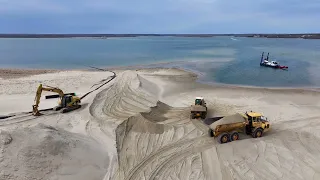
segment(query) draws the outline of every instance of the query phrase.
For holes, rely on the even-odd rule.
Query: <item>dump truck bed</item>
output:
[[[207,125],[210,125],[215,122],[223,118],[223,116],[219,117],[217,117],[207,118],[202,121]]]
[[[199,105],[191,105],[191,112],[200,112],[207,111],[206,107]]]
[[[210,125],[210,128],[213,130],[215,130],[218,125],[223,125],[237,123],[245,122],[245,119],[241,114],[237,113],[233,115],[226,116],[214,122]]]
[[[210,125],[209,126],[211,130],[210,129],[210,134],[211,134],[216,137],[223,133],[229,133],[234,131],[238,131],[237,132],[241,129],[245,127],[246,123],[246,121],[245,117],[238,113],[233,115],[222,117],[224,118],[219,119],[220,117],[217,118],[215,122],[214,122]]]

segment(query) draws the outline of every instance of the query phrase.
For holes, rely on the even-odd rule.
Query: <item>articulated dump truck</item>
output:
[[[248,135],[250,135],[254,138],[256,138],[260,137],[266,132],[270,129],[270,125],[266,118],[263,117],[262,114],[254,112],[247,112],[244,114],[236,113],[236,114],[228,116],[211,118],[212,121],[215,121],[210,125],[209,126],[209,136],[217,138],[218,142],[222,144],[223,143],[225,143],[238,140],[239,138],[239,133],[244,132]]]
[[[193,119],[205,119],[207,114],[207,108],[206,103],[203,97],[196,97],[194,104],[195,105],[191,105],[191,113],[190,118]]]

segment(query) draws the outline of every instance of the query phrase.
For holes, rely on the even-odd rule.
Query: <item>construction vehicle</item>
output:
[[[262,137],[263,133],[264,133],[270,130],[270,125],[268,121],[267,122],[267,118],[263,117],[261,113],[254,112],[250,111],[252,112],[247,112],[244,114],[237,113],[233,115],[222,117],[215,118],[213,123],[208,127],[210,127],[209,132],[209,136],[217,138],[218,142],[222,144],[223,143],[225,143],[238,140],[239,138],[239,133],[244,132],[248,135],[250,135],[254,138],[257,138]]]
[[[206,103],[203,97],[196,97],[194,105],[191,105],[191,119],[199,119],[197,118],[205,119],[207,114],[207,108]]]
[[[79,97],[68,94],[64,94],[64,93],[61,89],[49,86],[45,87],[44,88],[42,84],[40,84],[37,90],[35,99],[35,103],[33,106],[33,110],[32,114],[35,116],[37,116],[41,115],[41,114],[38,109],[42,92],[43,91],[53,92],[58,93],[60,99],[58,103],[59,105],[53,108],[53,110],[58,111],[60,110],[61,113],[65,113],[76,109],[78,109],[82,106],[80,104],[81,100]]]

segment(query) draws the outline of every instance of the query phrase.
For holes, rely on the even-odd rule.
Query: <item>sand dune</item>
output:
[[[195,83],[196,74],[176,69],[154,69],[116,70],[117,76],[113,81],[84,99],[85,106],[80,110],[66,114],[51,112],[37,118],[21,114],[11,118],[0,120],[0,138],[1,142],[0,161],[0,179],[82,179],[121,180],[162,179],[169,180],[204,179],[208,180],[215,179],[319,179],[320,158],[319,129],[320,125],[319,92],[308,90],[291,90],[241,87],[231,86],[212,86]],[[252,110],[262,112],[270,120],[272,130],[261,138],[255,139],[241,134],[241,140],[221,145],[215,139],[208,136],[208,126],[198,120],[189,120],[189,108],[196,96],[202,96],[206,99],[209,109],[209,116],[223,116]],[[87,72],[80,75],[73,72],[61,72],[16,79],[12,81],[2,80],[6,86],[2,88],[2,102],[0,113],[5,115],[8,110],[1,111],[4,103],[10,96],[16,103],[21,96],[31,97],[31,92],[27,91],[28,86],[34,88],[40,82],[49,82],[54,85],[61,86],[69,91],[73,90],[84,93],[92,89],[91,86],[101,84],[112,74],[107,72]],[[12,103],[8,108],[17,111],[25,110],[27,106]],[[66,83],[72,81],[72,88]],[[33,103],[27,102],[28,108]]]

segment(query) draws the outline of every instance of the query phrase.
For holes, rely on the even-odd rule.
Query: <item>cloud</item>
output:
[[[52,13],[58,13],[69,12],[70,9],[65,7],[63,4],[55,2],[56,1],[46,0],[0,0],[0,14],[21,14],[26,13],[24,14],[41,13],[45,13],[43,14]]]
[[[125,0],[0,0],[0,23],[6,26],[0,26],[0,33],[20,32],[33,33],[59,32],[64,33],[93,33],[97,32],[104,33],[218,33],[285,32],[313,32],[320,31],[320,26],[318,22],[320,18],[320,1],[316,0],[303,1],[299,0],[231,0],[139,0],[132,1]]]

